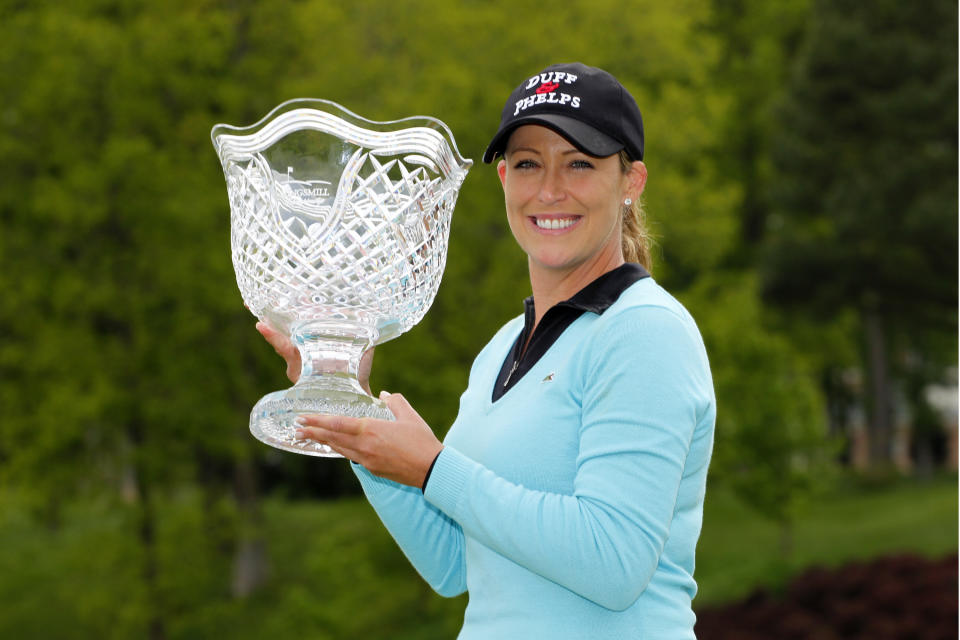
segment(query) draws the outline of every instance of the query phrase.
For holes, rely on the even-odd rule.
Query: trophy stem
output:
[[[375,333],[365,328],[314,322],[299,326],[293,331],[293,342],[300,352],[302,366],[297,386],[321,386],[328,389],[338,388],[360,394],[368,395],[358,381],[359,364],[364,352],[372,345]]]
[[[294,434],[299,425],[294,421],[298,416],[314,414],[342,415],[356,417],[371,417],[393,421],[393,416],[384,403],[368,394],[361,386],[357,377],[360,360],[377,336],[376,330],[358,325],[317,321],[302,324],[294,328],[292,338],[301,355],[301,374],[296,384],[287,390],[270,393],[260,400],[251,412],[250,429],[252,434],[261,441],[280,449],[313,456],[341,457],[326,446],[310,440],[297,440]]]

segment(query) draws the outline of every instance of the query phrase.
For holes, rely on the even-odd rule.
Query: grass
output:
[[[758,587],[777,589],[790,577],[811,566],[835,566],[849,561],[866,559],[889,553],[910,552],[929,557],[938,557],[958,550],[958,496],[956,475],[947,475],[924,481],[903,480],[878,486],[864,485],[852,477],[831,494],[810,503],[792,529],[793,549],[787,558],[780,550],[780,531],[777,525],[760,518],[722,490],[708,492],[704,517],[704,527],[698,547],[696,576],[700,589],[696,602],[697,606],[727,602],[743,597]]]
[[[162,613],[169,639],[294,637],[315,639],[361,637],[371,639],[422,640],[454,637],[461,621],[465,598],[446,599],[436,596],[421,582],[362,498],[328,502],[296,502],[274,499],[264,503],[261,534],[267,540],[270,556],[269,582],[261,591],[241,601],[230,596],[230,537],[237,523],[226,502],[213,510],[197,496],[189,493],[169,498],[160,508],[158,535],[159,582],[154,594],[147,593],[141,580],[142,550],[138,547],[133,516],[117,504],[91,503],[71,506],[57,530],[28,519],[11,495],[0,495],[0,624],[0,637],[91,638],[145,637],[144,626],[151,609]],[[696,607],[738,599],[759,586],[775,588],[809,565],[831,565],[904,550],[935,557],[957,550],[957,487],[955,475],[927,482],[903,481],[882,488],[849,484],[811,504],[794,531],[794,553],[786,559],[780,555],[778,527],[759,518],[722,490],[709,491],[696,575],[701,588]]]

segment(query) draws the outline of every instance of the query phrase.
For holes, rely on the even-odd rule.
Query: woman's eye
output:
[[[528,159],[527,159],[517,161],[514,165],[514,168],[519,169],[526,169],[535,167],[537,165],[533,161]]]
[[[593,168],[593,164],[588,161],[584,160],[574,160],[571,164],[572,167],[576,169],[588,169]]]

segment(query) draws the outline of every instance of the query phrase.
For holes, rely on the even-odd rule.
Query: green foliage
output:
[[[755,261],[756,243],[761,239],[769,207],[767,191],[772,172],[768,149],[780,123],[776,121],[774,108],[782,99],[785,88],[784,78],[790,69],[805,30],[809,11],[809,0],[785,0],[773,3],[762,0],[714,0],[711,27],[720,40],[720,52],[715,70],[718,85],[729,88],[732,103],[731,116],[722,120],[721,141],[715,161],[740,188],[741,198],[738,207],[739,239],[734,252],[726,256],[726,263],[751,270]]]
[[[703,532],[698,546],[696,576],[699,588],[694,607],[730,602],[746,596],[758,587],[782,589],[790,577],[812,566],[834,567],[856,560],[865,561],[885,554],[909,552],[933,558],[956,552],[957,479],[955,473],[926,482],[906,481],[900,478],[879,488],[862,487],[855,477],[841,476],[835,490],[810,503],[803,518],[794,527],[794,552],[786,559],[780,552],[780,532],[776,523],[760,517],[750,508],[737,500],[735,494],[722,487],[712,488],[705,504]]]
[[[701,279],[684,297],[684,301],[698,320],[712,363],[721,363],[713,369],[718,408],[714,456],[711,465],[711,482],[727,485],[745,502],[767,517],[786,526],[792,523],[809,498],[829,486],[836,446],[827,435],[826,415],[815,372],[806,356],[773,329],[760,304],[755,279],[748,276],[718,274]]]
[[[774,150],[777,174],[772,186],[776,214],[771,220],[764,272],[765,287],[772,298],[829,317],[842,308],[875,309],[910,334],[927,331],[956,332],[957,264],[957,5],[946,0],[920,4],[893,2],[817,2],[806,44],[778,116],[780,131]]]
[[[170,607],[169,640],[216,638],[239,640],[270,637],[346,638],[442,640],[454,637],[462,619],[464,598],[443,599],[429,592],[362,499],[309,503],[269,500],[265,506],[268,545],[274,550],[267,587],[247,600],[233,600],[216,579],[226,568],[226,559],[203,529],[212,520],[201,496],[185,492],[163,505],[158,542],[164,593]],[[924,483],[898,481],[879,490],[844,482],[841,490],[812,504],[806,518],[797,525],[797,551],[786,565],[778,555],[776,526],[739,502],[729,490],[715,488],[706,504],[696,572],[699,590],[695,605],[713,605],[738,599],[759,586],[780,587],[788,577],[813,564],[831,566],[886,553],[910,551],[937,558],[956,549],[957,487],[955,475]],[[67,511],[61,531],[52,532],[27,518],[16,493],[0,495],[0,595],[4,603],[0,636],[55,638],[141,638],[145,596],[136,568],[139,551],[127,533],[124,513],[97,501],[78,503]],[[230,518],[228,505],[213,507]]]
[[[919,389],[942,378],[945,368],[956,364],[957,296],[957,5],[947,0],[915,5],[888,1],[867,4],[848,2],[814,2],[809,29],[776,117],[779,131],[771,142],[772,174],[769,184],[770,215],[758,265],[766,299],[807,320],[836,323],[838,317],[854,313],[859,316],[866,385],[854,391],[867,406],[870,455],[873,464],[890,464],[894,397],[902,395],[919,425],[917,447],[926,450],[935,428],[923,427],[924,415],[932,414]],[[837,378],[837,363],[825,378]]]
[[[297,636],[337,640],[350,637],[399,638],[410,632],[417,638],[451,638],[461,623],[464,599],[441,599],[432,594],[397,548],[370,508],[361,500],[322,503],[268,502],[266,540],[275,550],[267,587],[245,601],[232,598],[219,579],[229,568],[229,558],[207,534],[211,507],[196,493],[184,492],[162,505],[157,542],[162,595],[168,615],[168,638],[251,638]],[[148,610],[147,595],[138,571],[142,551],[128,534],[124,512],[100,502],[78,502],[67,511],[61,531],[51,532],[26,517],[16,494],[5,493],[0,501],[0,541],[6,552],[0,556],[0,594],[5,599],[4,615],[0,616],[0,635],[6,637],[81,638],[140,638]],[[213,509],[235,518],[228,505],[213,505]]]
[[[12,477],[61,488],[71,484],[62,480],[93,464],[98,473],[87,479],[113,481],[130,454],[152,476],[190,471],[179,466],[195,448],[222,451],[232,441],[230,425],[243,420],[239,400],[252,390],[248,362],[255,356],[252,348],[210,350],[211,338],[224,339],[242,316],[229,293],[230,256],[205,249],[222,245],[223,229],[216,221],[220,203],[208,184],[217,174],[197,159],[210,115],[201,118],[208,51],[202,47],[174,54],[166,38],[171,30],[206,29],[189,15],[166,20],[167,33],[154,29],[152,14],[110,19],[92,7],[82,12],[53,6],[20,13],[4,24],[5,38],[24,33],[2,61],[6,116],[12,126],[4,130],[2,170],[10,178],[0,189],[0,210],[6,229],[0,242],[5,262],[18,268],[3,270],[5,301],[0,317],[9,371],[4,387],[14,384],[25,392],[5,406],[4,450]],[[29,59],[32,74],[18,73]],[[210,375],[220,369],[233,370],[229,375]]]

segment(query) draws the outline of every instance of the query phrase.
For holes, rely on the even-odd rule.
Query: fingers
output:
[[[307,415],[296,417],[295,422],[303,427],[314,428],[318,428],[331,433],[344,435],[355,436],[361,435],[364,431],[366,426],[366,422],[374,420],[370,418],[356,418],[344,416],[323,415],[318,414],[316,415]]]
[[[358,372],[358,379],[362,387],[368,394],[372,395],[369,383],[375,348],[371,347],[366,350],[360,360]]]
[[[352,461],[358,463],[374,474],[406,485],[421,487],[429,467],[443,446],[432,431],[401,394],[391,394],[383,392],[381,398],[395,416],[395,420],[326,415],[303,415],[296,418],[298,439],[311,439],[326,445]]]
[[[300,375],[301,363],[299,351],[286,334],[277,331],[264,322],[256,322],[256,329],[285,361],[287,365],[287,376],[292,382],[296,383]]]
[[[274,329],[264,322],[256,322],[256,329],[280,355],[284,355],[285,352],[289,352],[291,348],[295,350],[295,348],[287,337]]]
[[[394,415],[398,421],[408,419],[412,419],[423,420],[402,394],[398,393],[389,393],[383,390],[380,394],[379,399],[384,402]]]
[[[363,437],[371,422],[385,422],[367,418],[356,418],[341,416],[319,415],[310,415],[297,417],[295,421],[299,426],[294,436],[299,440],[310,439],[326,445],[350,460],[362,464],[366,462],[368,457],[365,453],[364,441]]]
[[[342,440],[342,436],[339,437],[335,434],[319,427],[308,427],[304,426],[296,430],[296,440],[311,440],[327,446],[352,462],[363,463],[363,456],[360,451],[346,444]]]

